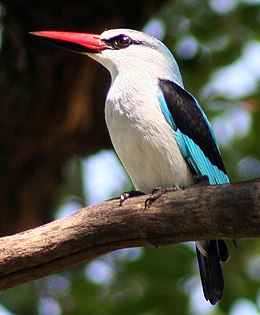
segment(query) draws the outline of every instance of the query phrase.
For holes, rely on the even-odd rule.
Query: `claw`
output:
[[[120,195],[119,207],[120,206],[122,206],[125,201],[129,198],[135,197],[143,195],[144,195],[146,194],[140,191],[131,191],[129,192],[125,192]]]
[[[164,188],[158,187],[153,190],[151,195],[150,196],[145,202],[145,209],[148,209],[154,201],[155,201],[160,197],[167,192],[169,192],[179,190],[177,187],[168,187]]]

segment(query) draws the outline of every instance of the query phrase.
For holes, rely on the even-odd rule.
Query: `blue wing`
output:
[[[220,151],[210,124],[205,114],[196,100],[193,96],[172,81],[159,79],[159,83],[162,93],[159,94],[159,102],[163,113],[167,121],[175,131],[177,142],[181,151],[194,173],[200,175],[207,175],[211,184],[219,184],[228,183],[229,181],[226,170],[221,157]]]

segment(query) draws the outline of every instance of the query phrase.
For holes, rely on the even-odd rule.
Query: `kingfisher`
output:
[[[185,89],[178,65],[170,50],[158,39],[142,32],[130,29],[113,29],[104,31],[101,35],[94,34],[57,31],[38,31],[31,34],[38,36],[55,45],[89,56],[107,68],[111,75],[111,84],[105,101],[105,118],[111,140],[115,150],[131,179],[136,190],[151,195],[156,187],[164,190],[170,187],[177,189],[185,189],[195,184],[197,176],[207,176],[210,185],[230,183],[213,130],[209,121],[200,105],[193,95]],[[221,266],[221,262],[227,261],[229,255],[227,247],[223,240],[196,241],[196,251],[201,280],[205,299],[214,305],[222,298],[224,289],[224,281]]]

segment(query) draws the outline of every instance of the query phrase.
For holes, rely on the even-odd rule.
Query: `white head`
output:
[[[82,54],[86,54],[100,63],[110,71],[113,81],[119,73],[126,76],[130,73],[132,74],[136,71],[142,71],[145,76],[155,76],[172,80],[182,86],[182,80],[177,63],[168,48],[159,40],[151,36],[139,31],[128,29],[112,29],[104,32],[100,35],[92,34],[65,32],[48,31],[34,32],[32,34],[39,36],[49,42],[62,47]]]
[[[102,64],[110,71],[112,78],[113,78],[119,73],[126,75],[130,72],[141,71],[149,76],[154,74],[161,77],[165,77],[181,83],[181,77],[178,66],[173,56],[167,47],[160,41],[154,37],[138,31],[127,29],[113,29],[104,32],[100,35],[100,39],[108,45],[110,49],[105,49],[98,53],[93,55],[89,54],[89,56]]]

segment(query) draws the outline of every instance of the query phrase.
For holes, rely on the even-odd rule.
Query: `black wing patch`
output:
[[[203,113],[199,106],[196,102],[192,95],[187,92],[177,84],[169,80],[159,79],[159,85],[162,90],[169,110],[172,116],[177,127],[180,131],[191,139],[200,147],[204,154],[209,160],[213,165],[217,166],[219,170],[220,170],[227,174],[226,170],[224,165],[218,148],[211,130],[211,128],[206,116]]]

